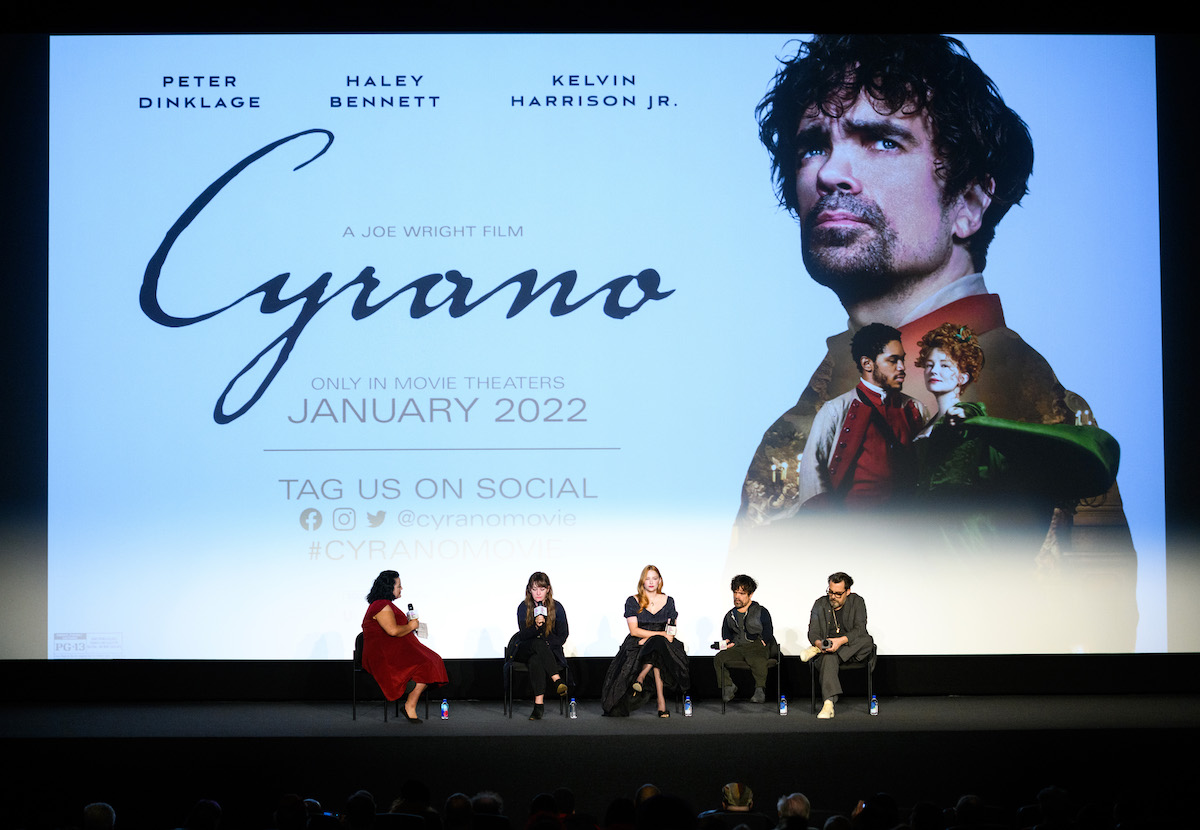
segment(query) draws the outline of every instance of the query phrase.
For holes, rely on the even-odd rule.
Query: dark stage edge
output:
[[[279,795],[293,791],[338,811],[351,791],[365,787],[385,809],[405,779],[415,777],[430,785],[436,805],[455,791],[495,790],[504,796],[515,827],[523,827],[532,795],[566,785],[575,791],[581,809],[601,817],[609,801],[649,781],[690,801],[698,811],[713,806],[722,784],[733,779],[751,784],[760,807],[770,813],[777,797],[797,790],[807,793],[819,813],[848,812],[857,798],[886,790],[907,806],[924,799],[947,806],[968,791],[1008,810],[1033,801],[1038,789],[1052,783],[1065,787],[1081,802],[1108,801],[1125,787],[1153,794],[1191,792],[1195,743],[1200,735],[1200,696],[1196,695],[882,697],[879,717],[869,717],[862,698],[844,699],[832,721],[817,721],[808,711],[808,700],[792,699],[788,716],[780,718],[774,706],[734,702],[722,717],[718,700],[696,701],[694,717],[659,720],[650,709],[622,719],[600,717],[598,701],[581,700],[578,720],[560,719],[554,703],[543,722],[528,722],[529,702],[519,700],[513,720],[503,717],[499,701],[451,701],[450,720],[439,720],[435,699],[429,722],[383,721],[380,702],[363,703],[352,721],[349,702],[211,703],[6,705],[0,712],[5,755],[18,766],[6,782],[20,810],[6,816],[4,827],[33,827],[32,808],[44,798],[58,814],[54,827],[72,826],[84,804],[100,799],[114,804],[121,830],[179,827],[190,804],[200,797],[215,798],[225,809],[224,829],[272,827],[271,813]]]

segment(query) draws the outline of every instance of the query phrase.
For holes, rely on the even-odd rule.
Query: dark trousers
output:
[[[866,643],[865,653],[851,654],[850,650],[844,646],[836,652],[820,654],[814,657],[822,699],[836,702],[842,691],[838,673],[842,662],[849,662],[862,663],[870,659],[874,661],[871,650],[872,644]],[[869,667],[873,671],[873,665]]]
[[[756,687],[765,687],[768,669],[767,663],[769,651],[768,647],[760,642],[756,641],[734,646],[720,651],[714,656],[714,667],[716,672],[718,687],[730,685],[730,676],[725,664],[730,661],[744,661],[750,665]]]
[[[557,673],[561,674],[561,670],[553,653],[545,640],[539,637],[534,639],[521,642],[514,657],[515,661],[527,664],[529,677],[534,696],[544,695],[547,681],[552,675]]]

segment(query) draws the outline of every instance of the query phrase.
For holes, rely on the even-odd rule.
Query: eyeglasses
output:
[[[831,590],[827,590],[827,595],[831,597],[840,599],[849,593],[849,589],[840,592],[836,592],[830,589]]]

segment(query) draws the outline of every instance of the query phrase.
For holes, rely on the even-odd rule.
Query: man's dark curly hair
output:
[[[1024,197],[1033,164],[1033,146],[1026,124],[1003,101],[995,85],[972,60],[963,44],[954,38],[935,35],[820,35],[800,46],[795,57],[783,60],[771,89],[755,109],[762,141],[770,154],[780,203],[794,214],[798,209],[795,183],[797,158],[795,136],[802,116],[817,112],[836,119],[864,93],[882,115],[926,113],[931,125],[939,175],[947,204],[977,182],[990,192],[991,202],[983,217],[981,227],[966,243],[975,267],[982,271],[996,226],[1008,210]]]
[[[753,578],[745,574],[739,574],[732,578],[730,586],[730,591],[736,591],[740,589],[744,590],[748,594],[753,594],[757,589],[757,583]]]
[[[851,353],[856,366],[861,367],[861,361],[864,357],[874,362],[891,341],[901,341],[901,334],[899,330],[881,323],[869,323],[855,332],[851,339]]]
[[[848,591],[853,585],[854,579],[844,572],[836,572],[828,577],[828,583],[835,584],[844,583]]]

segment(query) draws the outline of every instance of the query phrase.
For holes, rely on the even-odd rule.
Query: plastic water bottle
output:
[[[787,709],[787,700],[785,695],[781,695],[779,705],[779,714],[782,716],[786,716],[788,712]]]
[[[577,719],[577,709],[576,700],[573,696],[569,702],[568,711],[568,715],[570,719]]]
[[[685,695],[684,702],[684,717],[692,717],[692,703],[689,695]]]
[[[447,699],[443,699],[441,703],[441,720],[449,719],[449,705]]]
[[[870,716],[877,716],[879,713],[879,707],[877,697],[876,695],[872,695],[870,703],[869,712]]]

